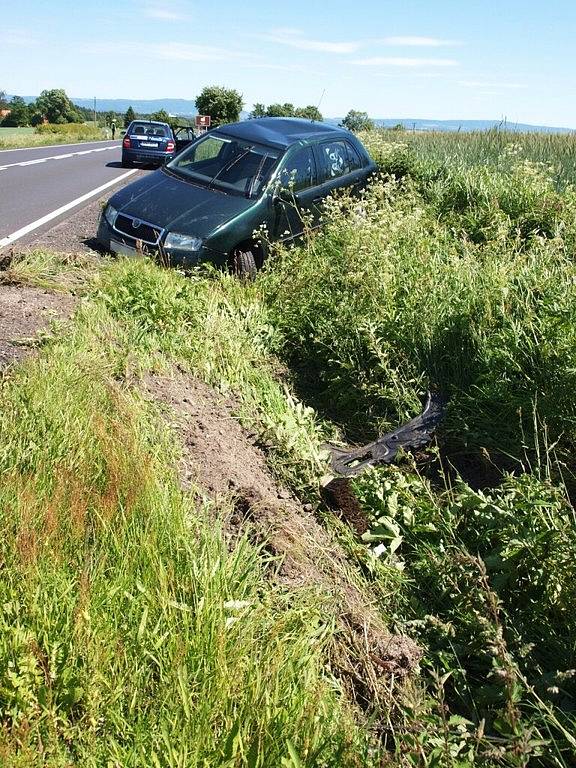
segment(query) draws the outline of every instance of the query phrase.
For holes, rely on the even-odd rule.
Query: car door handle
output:
[[[313,203],[317,203],[321,202],[324,198],[323,196],[319,196],[312,199],[312,201]]]

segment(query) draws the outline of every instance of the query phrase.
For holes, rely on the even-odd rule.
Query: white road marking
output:
[[[104,147],[76,152],[70,153],[63,155],[59,155],[42,158],[4,165],[0,165],[0,170],[5,170],[12,167],[20,166],[20,167],[42,163],[51,160],[56,160],[75,156],[86,155],[92,153],[105,151],[111,149],[117,149],[116,145],[111,147]]]
[[[99,187],[85,194],[66,204],[37,220],[16,231],[0,240],[0,250],[7,246],[67,211],[114,185],[120,181],[137,172],[138,169],[132,169]]]
[[[0,155],[4,152],[25,151],[34,150],[38,150],[50,148],[64,147],[75,146],[82,146],[88,144],[110,142],[109,138],[102,140],[98,140],[90,142],[82,142],[62,144],[46,145],[42,145],[31,147],[21,147],[9,149],[0,149]],[[117,142],[115,146],[121,146]]]

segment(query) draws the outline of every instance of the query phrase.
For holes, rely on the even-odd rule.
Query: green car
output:
[[[97,237],[101,245],[110,252],[128,255],[145,253],[158,254],[164,263],[185,268],[207,261],[245,275],[253,276],[266,258],[265,247],[255,234],[264,227],[270,240],[290,241],[302,234],[304,218],[316,227],[320,216],[319,205],[328,194],[342,187],[361,188],[376,168],[362,144],[351,132],[325,123],[289,118],[260,118],[218,127],[190,144],[159,170],[123,188],[112,196],[102,214]]]

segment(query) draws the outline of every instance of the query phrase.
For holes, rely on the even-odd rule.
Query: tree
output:
[[[298,117],[316,121],[322,121],[323,117],[318,108],[312,105],[307,106],[302,108],[297,108],[295,111],[295,116]]]
[[[250,119],[256,118],[260,118],[266,116],[266,108],[264,104],[260,103],[256,103],[253,105],[253,109],[249,116]]]
[[[10,110],[10,113],[2,120],[1,125],[4,127],[19,127],[28,125],[30,121],[30,114],[29,109],[22,97],[14,96],[10,101],[5,108]]]
[[[243,105],[242,95],[235,90],[217,86],[210,86],[204,88],[200,94],[196,99],[195,104],[200,115],[210,115],[213,126],[238,121]]]
[[[295,116],[295,109],[293,104],[289,103],[280,104],[276,103],[268,106],[266,110],[266,116],[275,117],[291,117]]]
[[[2,90],[0,90],[0,110],[4,110],[8,108],[8,101],[6,92]]]
[[[374,129],[374,122],[371,120],[366,112],[354,110],[350,110],[342,122],[340,126],[354,132],[369,130]]]
[[[129,106],[125,114],[124,119],[124,127],[127,128],[128,126],[136,117],[135,113],[132,107],[133,106]]]
[[[170,115],[163,109],[151,114],[151,119],[160,122],[170,123]]]
[[[298,117],[313,120],[322,121],[323,117],[317,107],[309,105],[310,106],[295,108],[292,103],[276,103],[270,104],[267,108],[264,104],[256,103],[249,118],[264,117],[264,116],[273,117]]]
[[[35,103],[34,111],[47,118],[50,123],[59,124],[74,122],[82,122],[82,117],[68,97],[63,89],[43,90]]]

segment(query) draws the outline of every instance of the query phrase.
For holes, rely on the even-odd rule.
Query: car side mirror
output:
[[[272,197],[275,204],[280,203],[288,203],[293,202],[296,196],[293,190],[287,187],[283,186],[278,182],[274,189]]]

